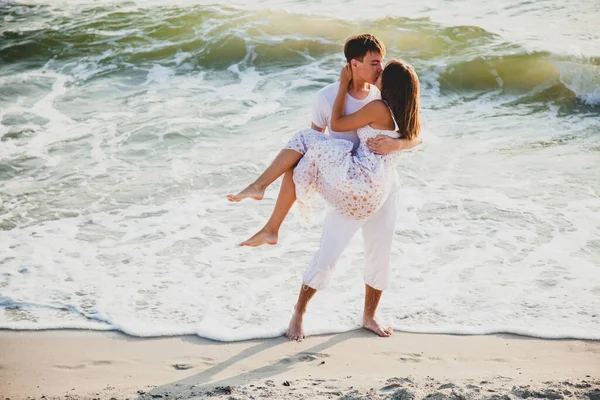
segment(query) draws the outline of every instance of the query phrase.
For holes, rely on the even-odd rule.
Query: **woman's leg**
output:
[[[285,173],[278,197],[272,214],[265,226],[258,232],[249,239],[241,243],[240,246],[248,246],[255,247],[266,243],[272,245],[276,244],[278,240],[278,233],[281,225],[296,199],[295,185],[293,179],[293,168],[289,168]]]
[[[262,200],[266,188],[280,176],[293,168],[303,156],[301,153],[290,149],[282,149],[267,169],[261,174],[257,180],[252,183],[236,195],[229,194],[227,197],[230,202],[238,202],[243,199],[249,197],[258,200]]]

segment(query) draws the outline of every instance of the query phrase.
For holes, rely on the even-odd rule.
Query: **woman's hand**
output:
[[[339,79],[341,84],[344,85],[348,85],[349,83],[352,79],[352,71],[351,66],[348,62],[341,70]]]

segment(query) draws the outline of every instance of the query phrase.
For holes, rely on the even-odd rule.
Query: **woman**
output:
[[[344,116],[346,95],[351,78],[351,70],[348,65],[341,70],[339,90],[332,109],[331,128],[336,131],[356,130],[361,141],[356,153],[352,154],[352,143],[346,140],[334,139],[323,133],[309,129],[298,132],[259,178],[245,189],[236,195],[228,195],[229,201],[235,202],[247,197],[262,200],[265,189],[277,178],[296,164],[293,177],[301,214],[307,219],[310,213],[310,205],[315,193],[320,193],[330,205],[342,214],[358,219],[369,217],[382,205],[394,184],[395,174],[395,162],[398,152],[387,155],[378,155],[371,152],[366,145],[366,140],[382,134],[403,140],[401,149],[410,149],[421,143],[419,112],[419,85],[418,78],[413,68],[401,60],[392,60],[386,66],[377,84],[381,92],[382,99],[373,101],[355,113]],[[275,244],[277,240],[277,231],[286,213],[279,213],[275,221],[273,216],[262,231],[270,232],[259,240],[248,240],[240,245],[256,246],[264,243]]]

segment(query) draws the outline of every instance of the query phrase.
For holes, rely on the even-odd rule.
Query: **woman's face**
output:
[[[383,73],[379,74],[378,78],[375,83],[375,85],[381,92],[382,88],[382,74]]]

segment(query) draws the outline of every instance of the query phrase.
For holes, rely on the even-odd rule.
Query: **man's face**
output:
[[[362,62],[356,59],[352,60],[353,69],[353,73],[357,74],[359,78],[371,84],[375,84],[378,79],[383,71],[383,57],[380,53],[368,52],[363,58]]]

